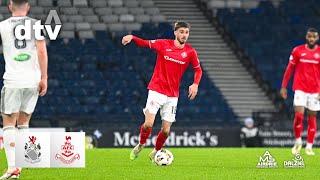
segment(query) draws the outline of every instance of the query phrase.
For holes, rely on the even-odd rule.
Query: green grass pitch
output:
[[[293,159],[293,155],[291,155],[291,149],[287,148],[167,148],[173,153],[175,160],[171,166],[153,166],[148,158],[151,148],[143,150],[138,158],[134,161],[129,161],[129,154],[131,149],[127,149],[95,149],[86,151],[86,168],[74,168],[70,169],[66,168],[27,168],[23,169],[20,179],[44,179],[48,180],[55,179],[108,179],[112,180],[117,179],[125,180],[138,179],[164,179],[177,180],[181,179],[185,180],[220,179],[300,179],[320,179],[319,173],[320,165],[319,157],[320,155],[320,150],[315,149],[316,155],[311,157],[304,154],[304,148],[302,154],[306,167],[299,169],[287,169],[283,168],[283,161]],[[259,160],[259,156],[262,156],[267,149],[278,163],[279,168],[275,169],[257,169],[256,166]],[[0,152],[0,172],[6,168],[5,155],[3,149]]]

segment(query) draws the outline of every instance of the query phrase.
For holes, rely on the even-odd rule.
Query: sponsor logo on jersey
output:
[[[319,64],[319,61],[313,60],[304,59],[300,59],[300,62],[305,63]]]
[[[21,53],[19,54],[15,57],[14,58],[15,61],[20,61],[21,62],[30,60],[31,56],[29,54]]]
[[[185,64],[185,62],[177,60],[168,56],[164,56],[164,59],[174,62],[181,64]]]
[[[181,56],[184,58],[188,57],[187,56],[187,54],[188,53],[185,52],[181,53]]]
[[[315,53],[314,56],[316,59],[319,59],[320,55],[317,53]]]

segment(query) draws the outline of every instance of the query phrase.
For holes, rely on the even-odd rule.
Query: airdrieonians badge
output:
[[[76,160],[80,160],[80,156],[77,152],[77,154],[74,153],[74,145],[71,144],[71,136],[66,136],[66,140],[64,144],[64,145],[61,146],[61,149],[62,153],[60,154],[57,153],[55,157],[56,160],[60,160],[62,163],[66,164],[70,164],[74,162]]]

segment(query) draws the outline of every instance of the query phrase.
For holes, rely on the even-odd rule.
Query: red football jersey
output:
[[[194,48],[187,44],[182,48],[175,46],[174,40],[162,39],[156,40],[148,40],[149,47],[157,52],[157,59],[152,78],[148,86],[148,89],[152,90],[171,97],[179,97],[179,88],[182,76],[185,71],[188,67],[190,62],[194,68],[200,68],[200,63],[196,52]]]
[[[296,66],[294,76],[293,86],[293,90],[300,90],[306,93],[319,93],[320,91],[320,47],[318,46],[313,50],[307,49],[306,45],[301,45],[294,48],[290,57],[290,63],[295,64]]]

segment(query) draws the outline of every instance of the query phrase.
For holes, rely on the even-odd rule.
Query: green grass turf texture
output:
[[[305,168],[295,169],[287,169],[283,168],[283,160],[291,160],[294,158],[289,148],[168,148],[173,154],[175,159],[173,164],[169,166],[155,166],[151,164],[148,155],[152,149],[148,148],[144,149],[136,160],[132,161],[129,160],[129,154],[131,149],[126,148],[120,149],[108,149],[95,149],[86,151],[86,168],[24,168],[19,179],[47,179],[111,179],[109,180],[120,179],[122,180],[127,179],[162,179],[177,180],[181,179],[185,180],[220,179],[302,179],[320,179],[320,163],[319,159],[320,153],[320,149],[315,149],[316,156],[307,156],[302,148],[301,154],[304,159],[305,164]],[[278,169],[257,169],[256,166],[259,160],[259,156],[262,156],[267,149],[278,163]],[[6,169],[6,164],[4,151],[0,150],[0,171]]]

